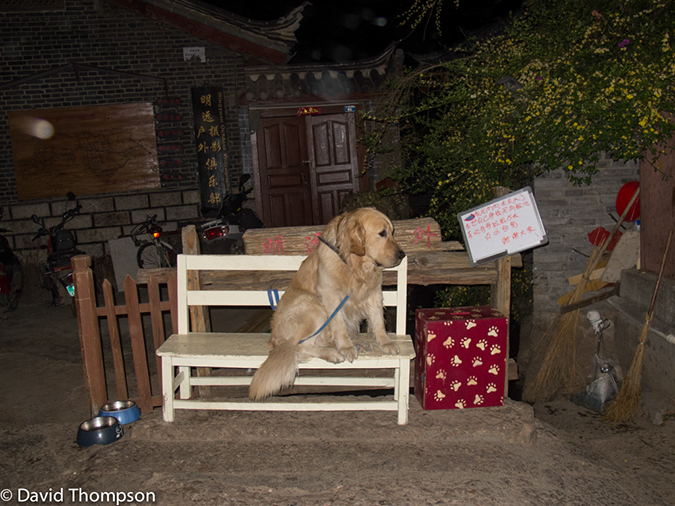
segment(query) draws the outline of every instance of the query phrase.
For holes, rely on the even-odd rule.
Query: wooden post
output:
[[[193,332],[211,332],[211,327],[210,317],[207,307],[199,306],[190,306],[190,315],[191,327]],[[184,254],[189,254],[200,255],[200,250],[199,239],[194,225],[188,225],[182,229],[182,249]],[[193,290],[200,289],[200,281],[198,272],[190,271],[188,274],[188,289]],[[210,398],[210,386],[199,386],[198,391],[200,398]],[[197,377],[210,376],[210,368],[197,368]]]
[[[74,284],[75,288],[75,299],[78,318],[78,328],[83,366],[85,386],[89,405],[89,416],[96,416],[100,408],[107,403],[107,394],[101,344],[96,307],[95,291],[92,272],[90,268],[91,260],[89,256],[79,255],[72,258]]]
[[[496,283],[491,285],[491,306],[499,311],[507,317],[510,324],[511,288],[511,257],[509,256],[495,261],[497,269],[497,279]],[[508,391],[509,373],[508,369],[510,348],[510,338],[509,325],[507,325],[507,340],[505,373],[504,398],[508,397]],[[501,197],[509,193],[509,189],[500,186],[495,188],[495,197]]]

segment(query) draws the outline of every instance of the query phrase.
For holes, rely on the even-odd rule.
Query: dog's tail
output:
[[[249,398],[255,401],[259,401],[276,394],[284,388],[289,387],[293,385],[298,372],[296,344],[283,339],[279,344],[273,347],[267,358],[253,376],[249,389]]]

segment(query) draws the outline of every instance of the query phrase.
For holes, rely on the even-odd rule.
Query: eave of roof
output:
[[[108,0],[133,12],[176,28],[199,38],[213,42],[241,54],[247,54],[254,58],[262,58],[275,64],[283,64],[289,60],[292,47],[297,41],[295,35],[303,16],[302,12],[309,2],[304,3],[294,9],[285,16],[273,21],[258,21],[244,18],[197,0]]]

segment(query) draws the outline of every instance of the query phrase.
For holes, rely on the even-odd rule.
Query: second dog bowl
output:
[[[109,416],[114,417],[123,425],[133,422],[139,419],[141,414],[140,410],[134,401],[127,400],[125,401],[117,401],[107,404],[100,408],[99,416]]]

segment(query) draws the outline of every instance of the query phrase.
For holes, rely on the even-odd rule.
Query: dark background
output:
[[[427,17],[412,34],[409,26],[401,27],[402,15],[413,4],[413,0],[312,0],[312,5],[305,8],[303,21],[296,34],[298,41],[292,63],[315,63],[356,61],[378,55],[392,42],[397,42],[403,49],[414,54],[432,53],[465,40],[472,36],[482,36],[502,26],[512,12],[517,12],[523,0],[459,0],[459,6],[455,6],[455,0],[443,0],[441,12],[441,33],[437,32],[434,12],[431,19]],[[239,15],[258,20],[273,20],[283,16],[302,3],[301,0],[205,0],[210,4]]]

